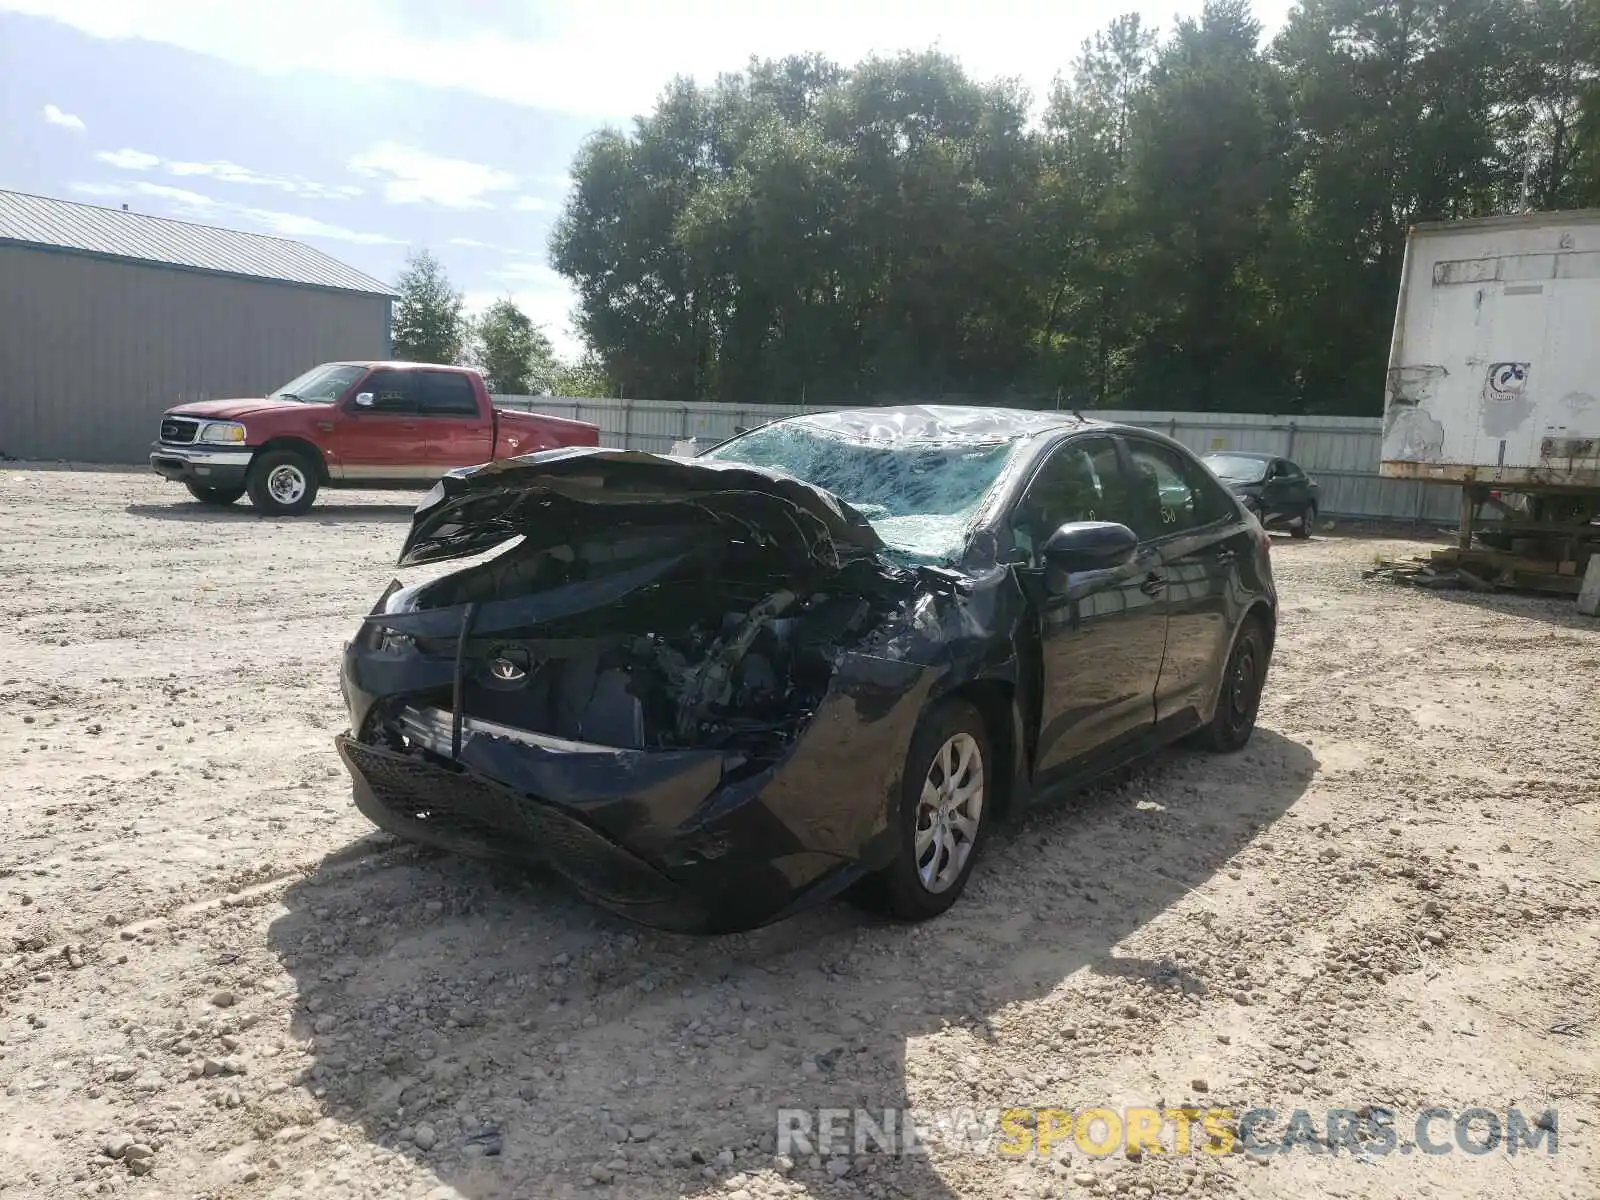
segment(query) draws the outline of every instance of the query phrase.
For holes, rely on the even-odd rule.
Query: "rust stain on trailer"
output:
[[[1562,463],[1569,469],[1576,468],[1594,469],[1600,466],[1600,439],[1590,438],[1573,438],[1547,437],[1541,440],[1540,453],[1541,462],[1547,465]]]

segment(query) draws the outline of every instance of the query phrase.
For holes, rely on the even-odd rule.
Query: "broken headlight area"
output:
[[[336,739],[361,812],[397,836],[446,849],[543,861],[594,899],[647,924],[704,932],[748,928],[837,891],[888,861],[900,844],[889,819],[907,746],[943,659],[943,626],[913,625],[917,597],[930,589],[961,608],[954,582],[893,564],[870,525],[848,504],[792,477],[736,464],[704,465],[637,453],[584,448],[550,452],[446,476],[442,499],[419,510],[400,560],[404,568],[484,556],[439,578],[386,594],[346,652],[342,678],[353,734]]]
[[[362,734],[369,743],[453,754],[462,738],[536,735],[578,745],[633,750],[719,749],[762,763],[783,755],[825,695],[839,655],[864,640],[884,612],[903,601],[910,578],[863,555],[842,566],[796,571],[789,552],[721,528],[629,522],[593,538],[542,548],[528,540],[490,561],[403,593],[390,593],[369,618],[361,643],[374,654],[368,673],[391,676],[369,690],[383,697]]]

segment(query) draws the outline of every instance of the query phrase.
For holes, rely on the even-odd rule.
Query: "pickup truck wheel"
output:
[[[191,482],[186,484],[187,490],[197,500],[205,504],[223,507],[234,504],[244,494],[246,489],[242,487],[231,487],[223,488],[206,486]]]
[[[316,470],[302,455],[290,450],[275,450],[257,456],[250,467],[247,488],[252,505],[264,515],[289,516],[302,514],[312,506],[319,487]]]

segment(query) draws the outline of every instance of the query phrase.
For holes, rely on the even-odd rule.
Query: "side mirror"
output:
[[[355,398],[355,403],[357,407],[364,408],[369,408],[373,407],[375,400],[373,392],[360,392]]]
[[[1129,527],[1115,522],[1084,521],[1064,524],[1045,542],[1042,552],[1046,567],[1046,581],[1048,589],[1059,594],[1067,591],[1069,577],[1088,572],[1106,571],[1124,566],[1132,561],[1137,551],[1138,537]]]

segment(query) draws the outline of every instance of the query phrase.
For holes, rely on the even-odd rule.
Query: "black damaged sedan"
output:
[[[1154,433],[1050,413],[914,405],[793,417],[749,431],[692,459],[591,448],[559,449],[448,474],[417,509],[400,565],[472,561],[426,584],[390,586],[345,652],[342,680],[352,731],[337,740],[362,812],[399,837],[454,851],[545,863],[600,905],[648,925],[687,932],[728,932],[760,926],[843,891],[903,920],[935,917],[960,895],[994,823],[1037,795],[1081,782],[1183,736],[1227,753],[1250,738],[1273,646],[1277,610],[1266,534],[1186,448]]]

